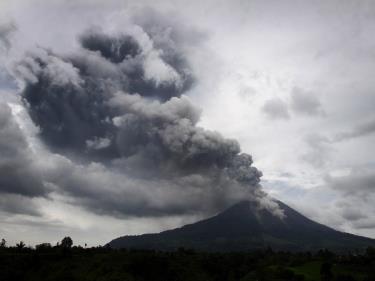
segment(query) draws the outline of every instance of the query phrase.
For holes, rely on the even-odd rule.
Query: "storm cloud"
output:
[[[16,194],[31,197],[44,195],[46,191],[42,182],[40,174],[33,164],[33,159],[34,155],[21,129],[14,118],[11,108],[6,103],[0,103],[1,109],[0,114],[0,193]]]

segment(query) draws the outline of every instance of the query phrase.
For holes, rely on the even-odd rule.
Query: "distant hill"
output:
[[[276,217],[268,209],[260,209],[256,202],[244,201],[235,205],[213,217],[175,229],[166,231],[156,234],[147,234],[136,236],[124,236],[113,240],[107,244],[113,248],[123,248],[169,250],[173,250],[180,247],[190,248],[205,251],[246,251],[270,247],[275,250],[303,251],[308,250],[313,251],[325,248],[335,251],[345,251],[357,249],[363,249],[369,246],[375,246],[375,240],[338,231],[313,221],[302,215],[282,202],[278,201],[279,206],[284,212],[285,218]]]

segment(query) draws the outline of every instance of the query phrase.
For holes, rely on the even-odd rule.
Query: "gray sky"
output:
[[[263,198],[263,191],[285,202],[311,218],[338,229],[375,238],[375,164],[374,160],[375,96],[372,76],[375,70],[375,5],[373,1],[156,1],[51,1],[1,0],[0,5],[0,94],[0,234],[12,244],[22,239],[28,243],[55,242],[65,235],[71,235],[76,243],[103,244],[120,235],[159,231],[191,222],[211,214],[241,198]],[[107,59],[97,43],[107,39],[122,42],[124,34],[134,37],[142,54],[121,66],[113,61],[119,58],[112,56]],[[248,158],[235,156],[239,147],[230,139],[236,139],[244,152],[252,155],[254,163],[244,174],[239,174]],[[41,95],[43,103],[26,108],[20,96],[30,102]],[[136,79],[139,68],[151,84],[139,84]],[[67,88],[80,96],[79,104],[70,96]],[[259,176],[253,166],[262,171],[261,188],[256,182]],[[63,121],[51,113],[62,108]],[[188,152],[179,149],[189,143]],[[160,93],[172,93],[167,98]],[[81,115],[91,117],[82,121]],[[57,95],[47,95],[51,90]],[[119,73],[126,73],[124,80]]]

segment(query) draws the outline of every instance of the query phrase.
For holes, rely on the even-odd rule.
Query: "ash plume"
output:
[[[264,202],[267,195],[261,190],[260,181],[262,173],[253,166],[251,156],[242,152],[237,141],[225,138],[218,133],[197,126],[200,116],[200,109],[195,106],[186,95],[196,81],[183,46],[197,40],[193,31],[186,36],[177,35],[175,30],[156,14],[122,32],[107,33],[99,28],[92,27],[78,37],[80,46],[73,54],[61,55],[42,48],[28,53],[15,67],[14,74],[25,83],[21,94],[31,119],[40,130],[39,135],[41,139],[53,153],[68,157],[63,162],[60,158],[47,174],[45,181],[57,187],[83,205],[97,212],[134,216],[155,216],[217,211],[239,200],[248,199]]]

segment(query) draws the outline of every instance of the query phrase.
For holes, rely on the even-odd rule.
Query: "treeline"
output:
[[[219,281],[234,280],[247,281],[251,280],[294,281],[312,280],[335,281],[375,281],[375,248],[369,248],[363,253],[336,254],[327,250],[320,250],[314,253],[308,252],[293,253],[289,252],[276,252],[269,248],[261,251],[228,253],[205,253],[181,248],[173,252],[148,251],[144,250],[114,250],[107,247],[91,247],[73,246],[73,240],[68,236],[55,245],[44,243],[28,248],[23,241],[12,247],[7,247],[5,239],[0,242],[0,281],[26,280],[31,281],[36,280],[87,281],[91,280],[104,281],[145,280],[160,281],[187,281],[191,280],[198,281]]]

